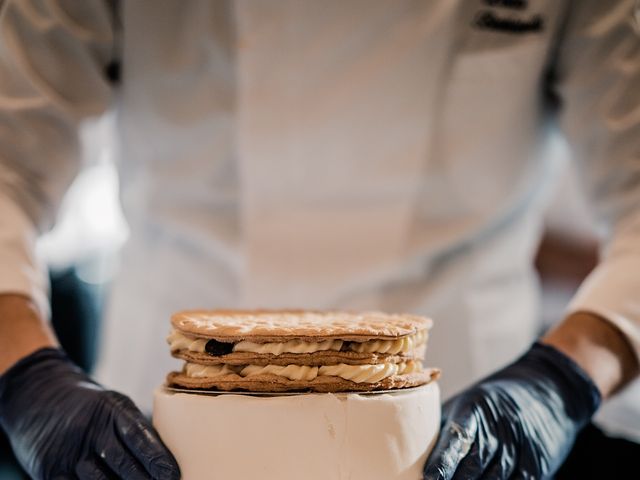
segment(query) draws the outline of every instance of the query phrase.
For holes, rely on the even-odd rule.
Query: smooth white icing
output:
[[[421,480],[423,465],[437,437],[440,423],[440,402],[437,383],[433,382],[425,386],[401,392],[369,395],[347,394],[307,394],[287,396],[251,396],[239,394],[201,395],[168,392],[161,389],[156,392],[154,400],[153,422],[163,441],[175,456],[180,466],[183,480],[197,480],[213,478],[300,480],[360,480]]]

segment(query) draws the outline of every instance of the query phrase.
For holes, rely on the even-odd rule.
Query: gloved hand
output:
[[[61,350],[45,347],[19,361],[0,377],[0,423],[7,433],[17,458],[28,473],[36,479],[59,479],[66,478],[93,479],[180,479],[180,473],[176,461],[163,444],[150,424],[129,398],[118,393],[106,390],[89,378],[67,358]]]
[[[549,479],[560,466],[570,450],[579,431],[589,420],[599,406],[601,398],[597,387],[581,368],[565,355],[551,346],[535,343],[527,353],[514,363],[483,380],[446,402],[443,408],[443,424],[439,439],[425,467],[425,480],[464,479]]]

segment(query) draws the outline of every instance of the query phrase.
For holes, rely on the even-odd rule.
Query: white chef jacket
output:
[[[145,406],[167,370],[175,366],[164,342],[171,311],[197,307],[286,307],[376,309],[423,313],[436,319],[426,362],[442,367],[444,392],[454,391],[521,354],[536,335],[538,290],[531,263],[540,232],[545,196],[555,168],[540,146],[550,125],[561,124],[573,148],[607,239],[602,261],[581,289],[569,309],[595,312],[619,327],[640,356],[640,45],[633,1],[483,0],[385,1],[327,0],[219,1],[191,0],[133,1],[117,6],[103,1],[5,0],[0,18],[0,291],[27,293],[45,305],[43,273],[33,255],[33,238],[48,225],[67,186],[78,169],[77,132],[79,123],[112,107],[117,111],[124,207],[133,235],[123,255],[123,270],[112,292],[99,377]],[[104,70],[116,60],[122,63],[122,82],[110,85]]]

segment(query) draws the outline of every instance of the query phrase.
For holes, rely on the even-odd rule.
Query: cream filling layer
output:
[[[415,334],[394,340],[371,340],[360,343],[351,343],[350,346],[351,350],[361,353],[386,353],[390,354],[407,353],[411,352],[416,348],[426,343],[427,339],[427,331],[423,330]]]
[[[172,330],[167,338],[167,342],[169,343],[171,351],[184,350],[195,352],[205,352],[205,347],[208,340],[209,339],[187,336],[176,330]]]
[[[233,346],[233,352],[243,352],[279,355],[283,353],[312,353],[322,351],[340,351],[345,343],[343,340],[327,340],[319,342],[307,342],[300,340],[294,340],[278,343],[257,343],[245,340],[237,343]],[[348,350],[360,353],[384,353],[391,354],[408,353],[425,344],[428,337],[427,329],[412,335],[392,340],[371,340],[363,342],[347,342]],[[204,353],[207,339],[196,338],[185,335],[174,329],[167,339],[172,351],[184,349],[194,352]]]
[[[328,340],[315,343],[309,342],[305,342],[301,340],[291,340],[283,343],[267,343],[261,344],[248,341],[241,341],[234,345],[233,350],[235,352],[268,353],[276,355],[284,353],[312,353],[320,351],[338,351],[342,348],[343,340]]]
[[[234,374],[247,378],[252,376],[264,374],[271,374],[284,377],[293,380],[311,381],[320,376],[335,376],[358,383],[375,383],[392,376],[413,373],[423,371],[421,362],[413,360],[396,364],[388,363],[372,365],[352,365],[342,364],[316,367],[296,365],[281,366],[275,365],[258,366],[254,365],[243,366],[213,365],[207,366],[186,362],[183,372],[188,376],[194,378],[214,378],[225,375]]]

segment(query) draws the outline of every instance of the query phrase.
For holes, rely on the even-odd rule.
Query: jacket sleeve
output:
[[[95,0],[70,1],[58,0],[6,0],[0,3],[0,293],[18,293],[28,295],[36,301],[43,313],[48,312],[46,270],[37,262],[34,247],[38,233],[50,227],[61,199],[79,167],[79,151],[78,128],[83,119],[101,114],[110,104],[111,89],[104,72],[114,53],[114,25],[112,10],[106,2]]]
[[[610,321],[624,334],[640,359],[640,23],[640,13],[634,0],[580,0],[573,2],[560,46],[556,68],[557,90],[561,100],[560,122],[571,146],[605,241],[599,264],[582,285],[569,307],[569,311],[590,311]]]

